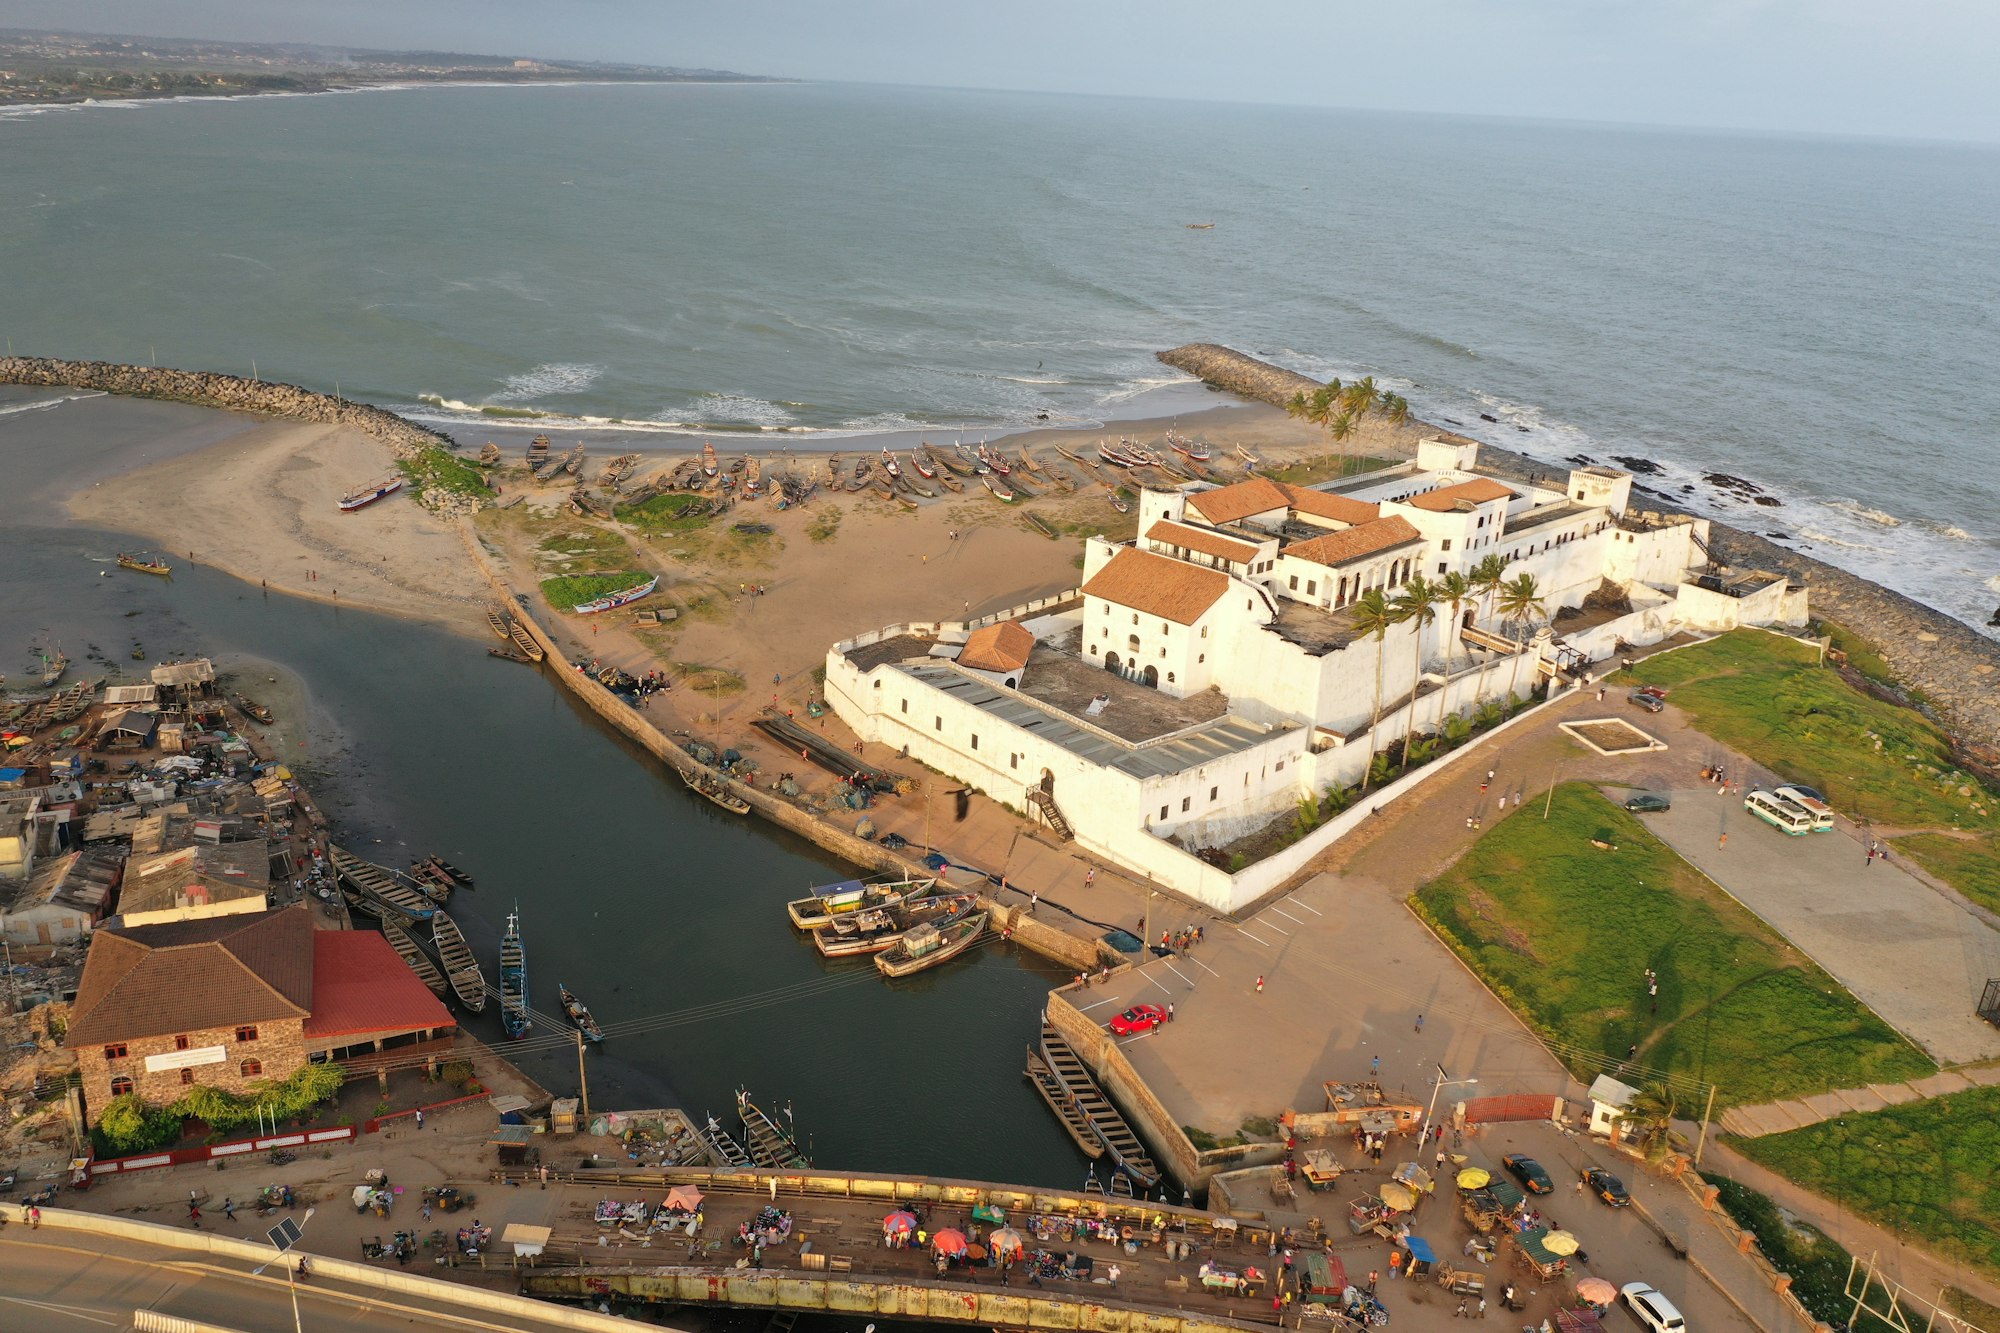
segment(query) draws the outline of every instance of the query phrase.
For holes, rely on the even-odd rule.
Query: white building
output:
[[[884,743],[1020,809],[1038,808],[1060,832],[1177,890],[1229,912],[1268,891],[1293,856],[1232,872],[1196,856],[1261,828],[1332,786],[1358,783],[1375,752],[1495,698],[1529,694],[1543,681],[1575,682],[1620,645],[1652,643],[1684,630],[1804,622],[1805,594],[1774,575],[1748,574],[1727,582],[1706,574],[1705,521],[1629,510],[1631,475],[1597,467],[1571,471],[1563,489],[1503,482],[1475,472],[1476,444],[1425,440],[1414,462],[1317,489],[1257,478],[1225,486],[1144,491],[1133,542],[1088,541],[1082,585],[1073,594],[972,625],[895,626],[834,646],[827,659],[826,698],[863,739]],[[1465,574],[1491,556],[1534,580],[1551,624],[1501,623],[1488,596],[1438,604],[1428,624],[1407,620],[1370,635],[1356,621],[1356,603],[1373,589],[1393,598],[1415,578]]]

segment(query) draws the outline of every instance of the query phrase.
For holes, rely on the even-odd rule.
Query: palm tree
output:
[[[1392,425],[1399,426],[1406,424],[1410,418],[1411,411],[1407,401],[1402,395],[1390,393],[1383,396],[1379,410]]]
[[[1414,622],[1413,645],[1413,686],[1407,721],[1402,769],[1407,772],[1410,756],[1410,742],[1416,735],[1416,698],[1421,681],[1424,629],[1435,621],[1439,589],[1422,574],[1418,574],[1405,584],[1392,604],[1392,608],[1398,622]]]
[[[1497,609],[1503,619],[1523,630],[1546,611],[1541,592],[1533,576],[1524,573],[1511,580],[1503,581],[1498,590]],[[1518,692],[1518,676],[1524,651],[1516,653],[1514,673],[1510,685],[1510,698]]]
[[[1617,1118],[1619,1127],[1645,1143],[1647,1161],[1657,1164],[1686,1140],[1672,1127],[1678,1113],[1676,1097],[1670,1088],[1660,1083],[1650,1083],[1640,1087]]]
[[[1348,385],[1341,395],[1343,406],[1358,418],[1378,406],[1383,397],[1383,392],[1376,384],[1372,376],[1367,376]]]
[[[1445,675],[1448,687],[1451,672],[1452,650],[1459,633],[1460,608],[1476,595],[1472,581],[1463,572],[1453,571],[1444,576],[1433,585],[1436,599],[1450,606],[1450,629],[1445,639]],[[1448,690],[1441,690],[1438,723],[1440,734],[1444,725]]]
[[[1485,557],[1469,571],[1468,578],[1475,596],[1487,599],[1486,619],[1491,619],[1493,601],[1505,580],[1506,560],[1495,552]],[[1482,665],[1478,695],[1485,696],[1485,682],[1491,663],[1489,651],[1488,661]]]
[[[1372,760],[1381,708],[1386,633],[1401,620],[1399,614],[1381,589],[1372,588],[1362,593],[1353,605],[1352,624],[1364,635],[1374,635],[1378,646],[1374,701],[1369,738],[1371,761],[1363,776],[1362,791],[1365,796],[1372,773]]]

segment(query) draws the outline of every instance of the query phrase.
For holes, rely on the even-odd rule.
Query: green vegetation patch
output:
[[[1814,647],[1762,631],[1740,630],[1702,644],[1649,659],[1618,679],[1671,687],[1670,702],[1688,711],[1698,728],[1778,774],[1820,788],[1844,815],[1903,827],[2000,831],[2000,802],[1971,775],[1956,768],[1944,731],[1917,712],[1860,692],[1832,669],[1818,666]]]
[[[707,513],[708,501],[697,495],[686,493],[668,493],[654,496],[636,505],[619,505],[615,511],[615,517],[649,536],[690,531],[706,526],[709,521]]]
[[[838,506],[823,503],[815,510],[815,515],[807,529],[808,538],[815,543],[823,543],[833,540],[837,535],[841,524],[843,512]]]
[[[544,579],[540,588],[551,606],[566,610],[643,582],[646,576],[632,571],[563,575]]]
[[[1734,1142],[1744,1155],[1945,1257],[2000,1277],[2000,1117],[2000,1088],[1978,1088],[1864,1114],[1853,1114],[1794,1131]]]
[[[1618,1061],[1636,1044],[1638,1064],[1719,1085],[1718,1104],[1751,1102],[1928,1075],[1936,1065],[1814,964],[1648,832],[1641,822],[1583,783],[1558,787],[1545,822],[1538,804],[1497,824],[1451,869],[1418,893],[1415,908],[1514,1010],[1554,1041]],[[1654,1014],[1643,977],[1649,966],[1659,975],[1658,1011]],[[1587,1080],[1597,1061],[1571,1055],[1572,1068]]]
[[[331,1063],[307,1064],[284,1080],[265,1080],[254,1095],[245,1096],[212,1086],[198,1085],[168,1108],[150,1108],[134,1093],[111,1098],[92,1136],[100,1153],[106,1156],[130,1156],[170,1145],[181,1139],[187,1118],[201,1119],[213,1133],[226,1133],[274,1116],[278,1119],[301,1119],[338,1094],[345,1080],[345,1067]]]
[[[1991,910],[2000,911],[2000,833],[1970,838],[1944,834],[1913,834],[1892,839],[1895,849],[1908,855],[1931,873],[1955,887],[1969,899]]]
[[[1182,1129],[1197,1152],[1207,1152],[1213,1150],[1243,1146],[1247,1141],[1241,1132],[1225,1137],[1219,1137],[1201,1128],[1183,1125]]]
[[[473,463],[439,446],[427,445],[413,458],[399,461],[398,466],[419,501],[436,494],[454,494],[489,498],[492,493],[487,484],[485,473]]]
[[[1296,485],[1312,485],[1344,477],[1350,477],[1389,466],[1392,460],[1364,456],[1320,455],[1300,459],[1281,467],[1262,469],[1261,474],[1281,482]]]
[[[1704,1173],[1704,1178],[1719,1190],[1718,1202],[1736,1223],[1753,1234],[1761,1251],[1779,1271],[1793,1278],[1792,1292],[1815,1318],[1842,1328],[1854,1312],[1853,1301],[1844,1294],[1852,1260],[1852,1255],[1817,1227],[1783,1210],[1772,1199],[1731,1179]],[[1863,1311],[1852,1327],[1859,1333],[1889,1333],[1889,1325]],[[1920,1316],[1903,1325],[1907,1329],[1921,1326],[1922,1320]]]

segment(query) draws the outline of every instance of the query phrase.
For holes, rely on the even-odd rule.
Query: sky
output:
[[[0,23],[8,26],[616,60],[815,79],[1315,105],[1351,108],[2000,142],[2000,84],[1990,65],[2000,46],[2000,3],[1986,0],[1018,0],[415,0],[3,0]]]

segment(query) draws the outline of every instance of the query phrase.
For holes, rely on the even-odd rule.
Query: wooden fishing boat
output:
[[[745,498],[756,498],[762,494],[764,486],[761,461],[751,457],[747,462],[744,475],[743,490]]]
[[[998,449],[990,449],[982,443],[976,450],[976,457],[995,473],[1004,476],[1009,475],[1012,470],[1004,455]]]
[[[582,615],[595,614],[621,607],[649,595],[656,589],[659,579],[656,575],[641,583],[594,600],[576,605],[573,609],[576,614]]]
[[[701,466],[702,472],[709,477],[715,477],[720,469],[716,450],[712,443],[705,441],[702,449]]]
[[[615,491],[619,489],[623,481],[632,474],[640,461],[640,454],[628,454],[615,457],[606,465],[599,478],[600,484]]]
[[[449,891],[415,884],[382,867],[369,863],[337,846],[329,846],[329,857],[338,875],[355,890],[362,900],[356,906],[373,915],[382,916],[382,907],[416,920],[432,919],[439,914],[438,905]]]
[[[411,877],[421,882],[439,884],[449,889],[463,888],[468,889],[476,887],[473,876],[435,854],[412,861]]]
[[[704,769],[697,772],[682,772],[685,785],[718,806],[734,814],[743,815],[750,811],[749,803],[734,793],[718,778]]]
[[[1057,1078],[1039,1052],[1030,1046],[1027,1052],[1026,1075],[1069,1133],[1079,1150],[1093,1160],[1101,1158],[1107,1150],[1096,1135],[1088,1118],[1076,1104],[1061,1081]]]
[[[509,635],[517,650],[532,662],[539,663],[545,659],[545,651],[541,645],[525,627],[518,622],[509,621]]]
[[[595,1044],[604,1041],[604,1034],[601,1027],[581,1000],[565,986],[559,983],[559,998],[565,1014],[582,1034],[585,1041]]]
[[[818,952],[827,957],[842,957],[878,953],[889,948],[909,930],[922,923],[941,924],[973,911],[977,899],[968,893],[911,899],[900,906],[868,908],[838,915],[811,932]]]
[[[995,499],[1003,503],[1010,504],[1014,502],[1016,498],[1015,492],[997,478],[991,474],[986,474],[978,478]]]
[[[1123,469],[1130,469],[1141,465],[1138,459],[1121,448],[1115,448],[1106,443],[1100,442],[1097,450],[1098,456],[1101,461]]]
[[[486,618],[490,628],[501,640],[507,640],[510,636],[510,621],[503,611],[497,607],[488,607],[486,611]]]
[[[1056,447],[1058,453],[1063,457],[1069,460],[1080,464],[1086,462],[1081,456],[1058,444]]]
[[[935,888],[938,882],[934,876],[864,884],[861,880],[847,880],[821,887],[810,896],[788,902],[785,907],[795,928],[809,931],[828,924],[837,916],[873,908],[890,908],[927,895]]]
[[[739,1111],[749,1155],[756,1165],[771,1169],[808,1168],[812,1163],[797,1141],[789,1108],[785,1112],[787,1127],[782,1128],[751,1101],[747,1090],[739,1089],[737,1094]]]
[[[748,1153],[737,1140],[728,1134],[710,1113],[698,1130],[717,1165],[723,1168],[747,1168],[753,1165]]]
[[[963,953],[973,945],[984,931],[988,920],[988,913],[981,911],[958,918],[942,926],[926,923],[913,927],[888,949],[874,956],[875,967],[887,977],[901,978],[943,963]]]
[[[406,479],[399,473],[389,474],[349,491],[338,501],[338,508],[344,512],[354,512],[366,507],[403,488]]]
[[[539,434],[530,441],[526,449],[526,462],[531,470],[547,461],[551,447],[551,440],[544,434]]]
[[[919,475],[928,480],[936,477],[937,473],[935,467],[927,463],[922,452],[913,448],[909,452],[912,465]]]
[[[1020,498],[1033,499],[1037,497],[1039,492],[1027,482],[1025,478],[1017,474],[1009,477],[1005,485]]]
[[[453,992],[466,1008],[474,1013],[483,1012],[487,1000],[486,982],[477,962],[456,923],[444,912],[438,911],[430,918],[433,940]]]
[[[518,923],[518,912],[509,912],[500,944],[499,963],[499,984],[502,1026],[509,1038],[517,1040],[525,1036],[533,1023],[530,1016],[524,946]]]
[[[477,460],[481,466],[490,468],[498,465],[501,460],[502,452],[499,445],[489,440],[482,447]]]
[[[972,477],[976,470],[970,460],[965,457],[961,448],[957,450],[957,456],[936,446],[926,444],[925,448],[933,462],[943,469],[962,477]]]
[[[884,446],[881,451],[882,455],[882,467],[892,481],[900,479],[902,475],[902,470],[895,457],[888,447]]]
[[[115,559],[118,567],[145,573],[162,576],[170,576],[172,571],[170,566],[162,558],[145,559],[137,555],[120,552]]]
[[[236,704],[245,714],[261,724],[270,725],[275,721],[271,709],[239,693],[233,696]]]
[[[1043,471],[1043,467],[1031,454],[1026,448],[1017,451],[1016,455],[1020,467],[1032,475],[1040,475]]]
[[[1138,467],[1158,466],[1161,460],[1158,455],[1135,440],[1121,436],[1118,447],[1120,451],[1133,460]]]
[[[566,474],[579,477],[587,446],[580,441],[566,457],[562,465],[561,471]]]
[[[434,993],[443,999],[449,995],[449,987],[444,975],[410,935],[401,922],[384,918],[379,923],[383,935],[416,976]]]
[[[964,483],[951,473],[940,471],[935,479],[948,490],[953,493],[963,493],[965,489]]]
[[[1042,1025],[1041,1055],[1047,1068],[1061,1086],[1064,1100],[1089,1122],[1092,1133],[1120,1171],[1132,1177],[1141,1187],[1150,1188],[1160,1182],[1160,1172],[1127,1122],[1100,1087],[1082,1060],[1052,1026]]]
[[[971,463],[974,475],[979,476],[989,475],[992,470],[990,464],[975,451],[966,449],[964,445],[960,444],[955,446],[962,456]]]
[[[1167,446],[1175,452],[1192,461],[1203,463],[1211,461],[1213,454],[1207,445],[1192,440],[1170,429],[1165,436]]]
[[[1129,505],[1120,494],[1118,488],[1107,481],[1102,484],[1114,509],[1121,514],[1129,511]]]
[[[1262,461],[1260,456],[1239,443],[1234,449],[1235,454],[1244,464],[1248,468],[1253,468],[1260,465]]]

